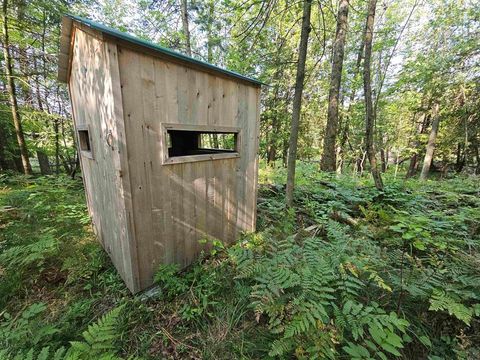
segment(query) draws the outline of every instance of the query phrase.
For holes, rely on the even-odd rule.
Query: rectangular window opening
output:
[[[77,129],[79,148],[81,153],[87,157],[92,158],[93,160],[93,155],[92,151],[91,140],[88,128],[87,127],[84,127]]]
[[[79,137],[80,150],[85,151],[91,151],[91,147],[90,143],[89,134],[88,130],[80,130],[78,131]]]
[[[240,158],[241,129],[236,127],[213,125],[171,124],[162,124],[164,137],[163,160],[163,164],[174,164],[190,162]]]
[[[194,131],[186,130],[167,130],[168,158],[174,157],[198,155],[218,154],[227,153],[237,153],[237,133],[233,132]]]

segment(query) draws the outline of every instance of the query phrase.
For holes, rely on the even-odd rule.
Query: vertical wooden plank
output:
[[[246,215],[246,179],[247,175],[246,171],[248,163],[250,157],[248,151],[249,124],[248,119],[248,113],[247,90],[245,85],[238,84],[238,123],[242,130],[242,138],[240,146],[241,157],[237,167],[237,202],[236,206],[237,210],[237,231],[245,231]]]
[[[178,67],[177,65],[171,63],[165,62],[165,86],[167,98],[165,111],[166,119],[165,119],[167,123],[179,123],[178,104],[178,83],[177,79]]]
[[[204,166],[194,162],[193,167],[193,189],[195,196],[195,205],[194,209],[195,223],[195,243],[193,249],[195,256],[197,256],[201,250],[201,246],[199,243],[200,240],[205,238],[206,232],[207,231],[206,208],[205,204],[206,202],[206,174]]]
[[[130,176],[127,155],[127,150],[124,121],[122,93],[121,92],[121,84],[118,60],[118,50],[116,45],[111,43],[107,42],[106,47],[108,55],[108,63],[112,97],[112,118],[115,124],[114,129],[115,144],[116,148],[115,165],[119,181],[121,217],[124,224],[122,227],[123,236],[122,241],[123,260],[125,269],[125,279],[131,290],[135,292],[139,290],[138,260],[133,229],[134,227],[133,220],[131,196]]]
[[[152,178],[151,183],[152,188],[153,216],[153,231],[155,235],[154,242],[154,257],[163,263],[171,263],[173,260],[170,251],[172,247],[169,243],[170,239],[165,236],[167,229],[171,229],[170,214],[170,210],[171,204],[170,200],[168,183],[164,168],[161,164],[165,155],[163,152],[166,147],[164,143],[166,139],[162,131],[161,123],[167,120],[167,113],[168,90],[166,87],[166,64],[162,61],[154,60],[155,90],[154,113],[154,118],[152,122],[152,128],[155,133],[156,143],[151,147],[152,155]]]
[[[152,249],[149,243],[153,241],[151,231],[152,227],[151,206],[151,197],[149,183],[148,170],[150,166],[148,155],[148,149],[145,145],[148,140],[148,130],[145,125],[144,114],[144,104],[142,99],[146,76],[150,76],[151,68],[147,75],[141,67],[142,60],[141,55],[126,49],[121,48],[119,54],[120,74],[122,86],[122,95],[125,118],[125,129],[127,142],[133,208],[135,237],[137,241],[140,280],[142,288],[151,284],[151,276],[152,272],[149,253]],[[144,92],[147,97],[151,92],[151,88]]]
[[[245,179],[246,195],[245,199],[246,217],[245,230],[249,231],[253,231],[255,222],[256,196],[256,190],[257,146],[257,93],[256,89],[252,87],[247,87],[247,95],[248,111],[247,120],[249,124],[247,136],[247,147],[248,159],[246,165],[246,175]]]
[[[257,215],[257,209],[258,187],[258,177],[259,157],[258,150],[259,152],[260,130],[260,123],[261,101],[261,88],[255,88],[255,94],[256,98],[255,100],[256,104],[255,125],[255,136],[256,140],[254,152],[255,154],[254,179],[254,199],[253,204],[254,206],[252,210],[253,218],[252,231],[256,231]]]
[[[177,97],[178,113],[178,117],[175,123],[184,123],[188,124],[190,119],[189,114],[189,92],[191,84],[188,84],[189,76],[189,69],[181,66],[176,66],[177,78]]]
[[[195,228],[196,224],[195,213],[195,191],[193,186],[194,182],[195,163],[182,163],[183,171],[183,202],[182,200],[183,210],[182,214],[183,216],[184,238],[184,252],[183,265],[185,266],[189,264],[194,260],[196,244],[196,232]]]
[[[215,199],[215,179],[214,174],[213,165],[211,161],[205,161],[204,164],[205,170],[206,184],[205,207],[206,226],[205,231],[206,238],[211,239],[214,237],[212,229],[214,229],[215,223],[214,213]],[[207,245],[207,249],[211,248]]]
[[[195,118],[193,123],[199,125],[206,125],[208,122],[208,115],[210,107],[210,94],[208,84],[208,74],[200,72],[195,72],[196,84],[196,88],[197,92],[195,93],[197,105],[197,114]]]
[[[143,173],[145,190],[141,206],[145,209],[141,213],[143,223],[147,228],[143,229],[143,236],[139,244],[142,248],[145,254],[142,258],[142,264],[145,263],[145,268],[142,273],[146,283],[152,281],[151,274],[152,268],[155,272],[160,260],[155,257],[155,239],[158,234],[154,234],[153,217],[154,206],[152,193],[154,189],[152,182],[153,160],[155,157],[156,134],[154,125],[157,121],[155,117],[155,78],[154,59],[148,56],[140,55],[138,57],[141,77],[141,97],[137,101],[141,102],[142,110],[142,143],[135,144],[142,149],[142,154],[144,165]]]
[[[183,173],[182,164],[176,164],[174,165],[168,166],[170,171],[170,188],[172,201],[171,204],[171,217],[173,225],[172,229],[170,229],[170,236],[172,240],[171,246],[173,248],[170,250],[173,254],[174,261],[178,264],[183,265],[184,243],[184,232],[182,214],[183,206],[182,208],[183,194]]]

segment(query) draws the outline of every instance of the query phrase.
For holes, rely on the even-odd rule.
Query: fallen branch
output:
[[[358,226],[358,221],[353,218],[347,214],[338,212],[339,211],[333,211],[331,215],[330,213],[330,218],[333,220],[355,227]]]

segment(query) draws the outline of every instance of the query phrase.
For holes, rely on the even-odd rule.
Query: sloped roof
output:
[[[159,53],[168,58],[179,61],[187,65],[191,65],[209,72],[218,73],[231,78],[235,78],[252,84],[257,86],[264,85],[261,81],[243,75],[211,64],[188,56],[164,47],[158,45],[146,40],[136,37],[85,18],[69,14],[62,18],[62,31],[60,41],[60,52],[58,64],[58,79],[63,82],[67,82],[68,76],[71,38],[73,21],[80,23],[92,29],[116,38]]]

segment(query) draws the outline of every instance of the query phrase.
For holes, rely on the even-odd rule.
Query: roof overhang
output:
[[[128,34],[84,18],[68,14],[62,18],[62,27],[60,41],[60,51],[58,63],[58,80],[67,83],[69,78],[71,55],[73,44],[72,34],[75,26],[82,28],[88,28],[102,34],[105,39],[132,47],[139,51],[143,51],[148,54],[155,55],[180,64],[210,73],[233,79],[259,87],[266,84],[256,79],[245,76],[236,72],[225,69],[185,55]]]
[[[61,29],[60,44],[60,49],[58,61],[58,80],[62,82],[68,83],[70,58],[72,29],[73,21],[71,17],[65,16],[62,19]]]

